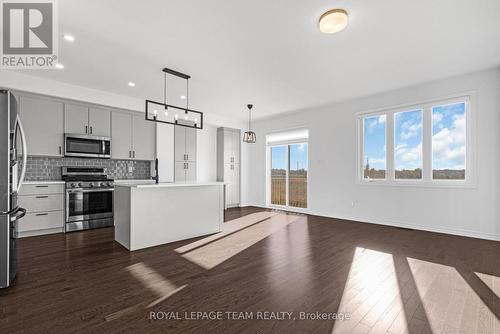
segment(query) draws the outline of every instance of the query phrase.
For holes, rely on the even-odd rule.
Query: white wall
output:
[[[169,124],[157,123],[156,134],[156,142],[159,174],[160,178],[160,182],[174,182],[174,171],[175,167],[174,156],[174,126]]]
[[[216,156],[217,148],[217,127],[215,126],[205,124],[203,130],[198,130],[197,139],[197,182],[208,182],[217,181],[217,154]]]
[[[349,101],[321,108],[301,111],[254,122],[258,143],[251,145],[244,145],[243,154],[244,167],[242,171],[242,204],[266,206],[265,135],[270,132],[299,127],[305,127],[310,130],[309,149],[310,203],[309,212],[320,215],[434,231],[500,240],[500,129],[500,70],[489,70],[463,76]],[[363,185],[356,183],[357,153],[356,122],[356,112],[412,103],[451,95],[475,90],[475,99],[472,112],[476,122],[476,128],[472,130],[475,141],[475,187],[468,189],[402,187]]]

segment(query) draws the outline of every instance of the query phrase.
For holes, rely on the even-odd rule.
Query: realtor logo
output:
[[[0,0],[1,7],[2,31],[1,35],[2,41],[1,53],[2,51],[1,67],[4,69],[47,69],[54,68],[57,63],[57,43],[58,37],[57,28],[56,5],[54,0],[34,0],[27,2],[17,0]]]

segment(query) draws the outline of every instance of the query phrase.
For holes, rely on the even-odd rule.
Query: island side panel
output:
[[[167,243],[196,237],[221,232],[223,220],[223,185],[204,185],[184,187],[166,187],[132,188],[131,197],[131,245],[130,250],[135,250],[160,245]]]
[[[131,222],[130,219],[131,215],[130,211],[131,207],[131,188],[123,186],[115,186],[114,197],[114,208],[115,240],[126,248],[130,250],[130,232],[131,234],[130,226]]]

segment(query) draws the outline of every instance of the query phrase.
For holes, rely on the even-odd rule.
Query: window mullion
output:
[[[386,126],[386,169],[387,167],[386,176],[387,181],[394,181],[395,178],[394,173],[394,135],[395,131],[394,124],[394,113],[388,113],[386,117],[387,117]]]
[[[423,117],[422,150],[422,158],[423,168],[422,173],[423,181],[427,182],[432,180],[432,114],[431,107],[426,107],[423,111]]]

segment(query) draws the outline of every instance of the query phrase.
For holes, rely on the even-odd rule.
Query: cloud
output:
[[[453,118],[453,124],[449,127],[444,127],[437,133],[432,136],[433,159],[435,164],[439,168],[454,168],[461,169],[465,167],[466,143],[466,125],[465,114],[460,115],[455,115]]]
[[[416,163],[422,160],[422,145],[421,143],[417,146],[412,148],[405,151],[401,156],[401,161],[405,163]]]
[[[386,115],[382,115],[378,116],[374,116],[364,119],[368,121],[368,129],[370,133],[374,133],[372,132],[378,127],[382,125],[386,126],[385,125],[386,121]]]
[[[439,112],[434,112],[432,116],[432,118],[433,124],[437,124],[441,122],[443,118],[443,114]]]

